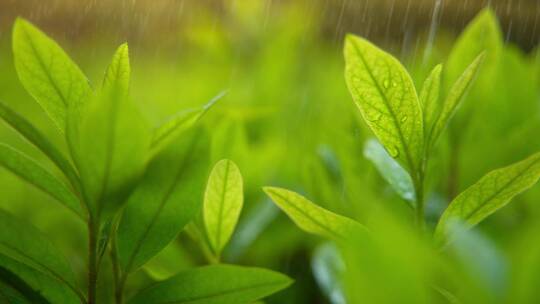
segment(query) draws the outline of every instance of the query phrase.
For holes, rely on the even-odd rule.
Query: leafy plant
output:
[[[50,141],[39,129],[4,103],[0,104],[0,117],[53,163],[62,176],[57,176],[31,157],[5,144],[0,144],[0,165],[49,195],[70,210],[87,225],[88,241],[87,293],[83,292],[69,264],[60,252],[36,228],[0,210],[0,293],[11,303],[95,303],[103,301],[98,297],[98,280],[106,258],[110,255],[116,303],[123,303],[126,283],[131,276],[171,242],[187,224],[196,218],[203,203],[203,194],[210,154],[208,134],[202,129],[193,127],[223,93],[203,107],[182,112],[155,128],[150,128],[129,95],[130,67],[127,43],[121,45],[114,55],[101,86],[93,88],[83,73],[58,44],[24,19],[16,19],[13,32],[13,50],[16,70],[24,87],[43,109],[54,124],[68,151]],[[250,303],[284,288],[292,282],[286,276],[269,270],[229,265],[213,265],[183,271],[136,293],[129,303]],[[217,261],[222,250],[231,236],[242,207],[243,197],[242,179],[239,170],[231,161],[226,160],[217,164],[210,177],[204,200],[204,216],[209,244]]]

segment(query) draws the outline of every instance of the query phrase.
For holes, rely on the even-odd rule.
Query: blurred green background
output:
[[[364,142],[371,136],[347,92],[343,76],[342,41],[348,31],[366,37],[403,60],[418,86],[435,63],[444,62],[456,38],[470,20],[484,7],[491,5],[500,19],[504,46],[490,64],[488,81],[477,82],[460,111],[471,117],[466,125],[456,124],[442,143],[432,168],[429,189],[428,217],[434,222],[451,198],[491,170],[521,159],[540,149],[540,52],[535,49],[540,39],[540,3],[536,0],[473,1],[397,0],[231,0],[227,1],[153,0],[89,1],[61,0],[3,0],[0,4],[0,99],[27,116],[53,139],[58,136],[40,108],[22,88],[14,70],[11,49],[11,26],[16,16],[26,17],[59,42],[95,84],[100,80],[116,46],[125,41],[129,42],[132,62],[132,95],[152,125],[183,109],[200,105],[226,89],[228,93],[203,121],[212,134],[212,158],[214,162],[226,157],[238,163],[246,183],[246,207],[224,260],[240,264],[263,266],[285,272],[297,281],[292,287],[268,299],[266,303],[329,303],[332,293],[316,282],[317,262],[325,252],[320,240],[302,233],[268,201],[261,190],[264,185],[282,186],[300,192],[324,207],[379,229],[381,243],[377,245],[355,244],[365,255],[346,256],[360,264],[373,259],[373,273],[349,271],[360,286],[384,286],[402,296],[401,303],[420,303],[424,301],[415,289],[424,268],[436,265],[424,262],[432,258],[407,230],[413,214],[377,173],[373,166],[363,155]],[[521,297],[522,303],[540,303],[540,296],[532,286],[540,284],[540,190],[537,186],[482,224],[469,237],[464,256],[457,254],[464,267],[454,270],[471,285],[470,297],[493,303]],[[84,272],[86,239],[84,227],[48,197],[0,168],[0,206],[29,220],[46,232],[70,259],[75,269]],[[156,258],[141,276],[160,278],[201,262],[200,251],[182,234],[177,241]],[[5,125],[0,125],[0,135],[3,140],[37,158],[41,155]],[[385,271],[411,275],[395,282],[383,276],[384,283],[363,282],[362,278]],[[383,297],[371,303],[398,303]],[[375,288],[368,292],[384,294],[385,290]],[[395,263],[408,265],[396,270]],[[335,296],[331,303],[341,303]],[[368,253],[363,245],[373,248]]]

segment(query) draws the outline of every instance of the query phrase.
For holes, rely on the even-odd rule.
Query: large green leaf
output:
[[[346,63],[345,77],[349,90],[365,121],[388,151],[391,156],[398,159],[409,171],[412,175],[416,175],[421,169],[423,158],[423,149],[424,143],[422,111],[415,88],[410,76],[398,60],[362,38],[350,35],[346,39],[344,54]]]
[[[203,211],[205,225],[209,242],[212,249],[218,257],[229,240],[234,230],[241,212],[243,203],[243,183],[240,171],[234,162],[225,159],[218,162],[214,167],[209,178],[205,193]]]
[[[57,43],[43,33],[26,20],[19,18],[15,21],[13,32],[13,47],[15,66],[20,80],[25,88],[36,100],[47,113],[62,132],[66,130],[66,114],[69,106],[79,106],[91,91],[88,81],[82,72]]]
[[[82,211],[80,202],[76,196],[69,189],[65,184],[60,181],[35,161],[21,152],[5,144],[0,143],[0,165],[13,173],[27,182],[33,185],[51,196],[78,215],[82,217],[84,213]]]
[[[117,51],[107,72],[102,90],[92,98],[84,108],[70,108],[67,135],[73,157],[79,171],[91,212],[95,214],[112,213],[120,207],[141,175],[147,161],[150,141],[150,134],[148,126],[137,107],[128,97],[127,90],[129,75],[129,66],[128,49],[126,45],[122,45]]]
[[[284,189],[272,187],[264,187],[264,191],[274,202],[281,209],[294,221],[299,228],[307,232],[327,238],[338,240],[349,238],[352,233],[364,231],[364,227],[355,221],[346,217],[333,213],[318,206],[308,200],[304,197],[294,192]]]
[[[469,227],[473,226],[481,221],[510,202],[516,196],[534,185],[540,177],[540,153],[537,153],[524,160],[509,166],[495,170],[482,177],[478,182],[467,189],[455,198],[443,214],[440,219],[436,229],[435,236],[438,240],[442,240],[448,234],[448,230],[453,221],[463,222]]]
[[[52,303],[65,303],[59,300],[63,300],[66,303],[77,303],[77,298],[82,298],[81,294],[77,287],[77,283],[74,275],[69,265],[59,251],[35,228],[29,224],[19,220],[4,211],[0,211],[0,267],[12,274],[20,278],[34,289],[49,299],[57,299]],[[4,283],[6,273],[2,276]]]
[[[439,113],[435,117],[432,128],[428,134],[427,142],[427,146],[431,147],[436,141],[441,134],[456,111],[465,94],[473,81],[483,61],[485,55],[482,53],[468,66],[460,77],[456,81],[450,89],[442,105]]]
[[[131,304],[148,303],[158,304],[162,303],[216,304],[247,304],[267,296],[289,286],[293,281],[286,276],[279,273],[264,269],[225,265],[213,265],[184,271],[169,279],[158,283],[142,291],[127,303]]]
[[[199,130],[194,130],[162,151],[151,163],[145,175],[137,188],[129,199],[119,225],[117,237],[118,251],[120,263],[125,272],[130,272],[135,270],[164,248],[198,212],[202,203],[209,158],[208,137]]]
[[[79,188],[79,180],[78,175],[72,165],[56,147],[38,130],[29,122],[26,119],[15,112],[6,105],[0,102],[0,117],[27,140],[39,149],[63,172],[73,186],[78,190]]]
[[[429,136],[437,118],[441,111],[442,107],[442,103],[439,101],[440,97],[440,89],[441,81],[442,65],[438,64],[440,65],[435,66],[428,77],[425,81],[420,92],[419,100],[422,106],[424,121],[424,134],[426,138]]]
[[[175,138],[195,125],[196,122],[203,117],[206,112],[219,100],[226,95],[227,91],[222,91],[203,106],[199,108],[185,110],[178,113],[156,128],[153,133],[152,138],[152,145],[151,143],[152,154],[157,154],[170,143],[175,140]]]

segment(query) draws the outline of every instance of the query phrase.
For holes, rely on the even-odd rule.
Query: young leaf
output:
[[[7,269],[19,276],[27,277],[31,280],[40,280],[37,276],[30,274],[37,272],[41,273],[45,276],[49,277],[60,283],[69,289],[76,295],[80,295],[74,275],[69,265],[58,250],[37,229],[30,225],[17,219],[4,211],[0,211],[0,267]]]
[[[364,227],[355,221],[346,217],[328,211],[316,205],[297,193],[284,189],[272,187],[264,187],[263,189],[268,196],[273,200],[275,204],[287,214],[296,224],[299,228],[307,232],[326,238],[337,240],[347,239],[353,233],[364,230]]]
[[[92,213],[113,214],[125,200],[142,173],[147,161],[150,138],[150,132],[144,119],[134,103],[129,98],[127,92],[129,73],[129,62],[127,45],[123,45],[118,49],[106,74],[103,90],[93,97],[85,107],[77,109],[70,108],[67,133],[69,145],[83,184],[86,191],[85,195]]]
[[[0,142],[0,165],[13,173],[27,182],[33,185],[51,196],[78,215],[84,217],[79,200],[66,186],[31,158],[9,146]]]
[[[222,91],[208,102],[207,104],[200,108],[186,110],[178,113],[167,121],[155,129],[152,136],[152,145],[151,143],[152,154],[157,154],[176,138],[178,136],[190,128],[220,99],[227,94],[227,91]]]
[[[512,165],[499,169],[493,171],[481,178],[478,182],[467,189],[454,199],[441,217],[437,226],[435,234],[436,239],[441,240],[448,234],[448,227],[454,221],[464,222],[469,227],[473,226],[480,222],[487,217],[510,202],[515,196],[523,192],[534,185],[540,177],[540,153],[536,153],[528,158]]]
[[[434,124],[437,118],[441,111],[442,105],[439,101],[440,95],[441,75],[442,69],[442,65],[438,64],[440,65],[435,66],[428,77],[425,81],[422,88],[419,96],[422,107],[424,120],[424,134],[427,139],[432,130]]]
[[[214,253],[218,256],[229,240],[236,226],[243,204],[243,183],[240,171],[234,162],[225,159],[220,161],[214,166],[209,179],[205,193],[203,209],[204,221],[207,233],[208,239]]]
[[[364,150],[364,156],[372,161],[377,170],[396,192],[399,196],[414,205],[416,198],[414,186],[411,178],[407,171],[403,169],[397,161],[391,157],[376,139],[370,139],[365,143]]]
[[[411,174],[416,175],[421,169],[423,157],[423,145],[424,141],[422,112],[415,88],[410,76],[400,62],[389,54],[381,50],[363,38],[350,35],[347,37],[344,51],[346,64],[345,76],[348,88],[365,121],[388,151],[391,156],[398,159],[408,169]]]
[[[442,106],[442,108],[433,123],[433,128],[429,135],[427,142],[428,147],[431,147],[436,141],[443,131],[454,114],[476,75],[481,64],[484,58],[484,53],[482,53],[472,62],[454,84],[451,88]]]
[[[45,136],[23,117],[12,110],[6,105],[0,102],[0,117],[21,135],[45,154],[66,176],[74,188],[79,189],[79,180],[78,175],[72,165],[64,156]]]
[[[169,303],[212,304],[248,304],[274,293],[289,286],[293,281],[286,276],[279,273],[264,269],[226,265],[212,265],[188,270],[180,273],[169,279],[155,284],[135,295],[128,303],[133,304],[144,304],[148,303],[161,304]]]
[[[19,18],[15,22],[13,33],[13,47],[15,66],[20,80],[25,88],[47,113],[63,133],[66,127],[66,114],[68,107],[81,105],[86,97],[92,91],[85,76],[78,67],[61,48],[58,44],[26,20]]]
[[[119,225],[117,239],[119,259],[122,268],[128,273],[135,270],[164,248],[198,212],[202,202],[206,174],[209,158],[208,140],[204,133],[191,131],[186,137],[176,141],[156,157],[151,163],[139,185],[129,199]]]

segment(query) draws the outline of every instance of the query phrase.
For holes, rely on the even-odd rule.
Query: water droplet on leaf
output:
[[[388,81],[387,79],[383,81],[383,86],[386,90],[388,88],[390,84],[389,79]]]
[[[396,158],[399,156],[399,151],[396,147],[392,146],[393,147],[389,147],[388,146],[387,151],[391,157]]]
[[[401,122],[405,122],[408,118],[409,117],[405,115],[405,117],[404,115],[401,119]]]

